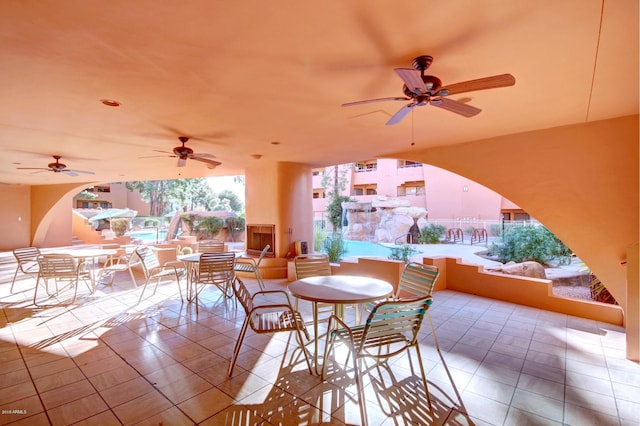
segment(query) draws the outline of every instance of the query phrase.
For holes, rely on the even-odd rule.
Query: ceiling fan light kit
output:
[[[411,101],[393,115],[385,124],[392,125],[399,123],[414,107],[430,105],[452,112],[467,118],[473,117],[481,112],[479,108],[445,97],[455,94],[511,86],[515,85],[515,78],[510,74],[503,74],[457,83],[443,87],[441,81],[438,77],[424,74],[433,62],[433,56],[423,55],[415,58],[412,62],[413,69],[409,68],[397,68],[393,70],[404,82],[402,89],[405,97],[390,97],[351,102],[342,104],[342,106],[352,106],[376,102],[397,101]]]
[[[170,154],[165,157],[177,158],[177,167],[185,167],[187,163],[187,160],[195,160],[203,163],[210,169],[214,169],[223,163],[213,160],[214,156],[206,153],[196,153],[189,147],[185,145],[190,139],[188,136],[179,136],[178,138],[182,145],[174,147],[171,152],[159,150],[155,150],[153,151],[166,154]],[[149,157],[140,157],[144,159]]]

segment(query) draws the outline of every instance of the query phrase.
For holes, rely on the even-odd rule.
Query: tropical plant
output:
[[[190,230],[192,235],[196,236],[200,239],[211,239],[215,237],[224,226],[224,220],[216,216],[205,216],[196,214],[180,213],[180,219],[185,222],[187,226]]]
[[[409,264],[411,255],[415,251],[412,249],[410,244],[403,244],[398,247],[391,248],[391,253],[388,258],[392,260],[400,260]]]
[[[322,251],[329,257],[329,261],[335,263],[340,261],[342,257],[347,251],[341,232],[335,232],[326,238],[322,247]]]
[[[346,174],[351,169],[351,165],[338,165],[325,170],[322,180],[322,185],[325,189],[329,201],[327,207],[328,220],[332,225],[334,230],[342,229],[342,212],[343,214],[342,203],[352,201],[350,197],[341,194],[346,188],[347,181]]]
[[[325,241],[328,235],[328,231],[320,226],[314,226],[313,247],[314,252],[321,252]]]
[[[440,242],[444,236],[446,232],[446,227],[442,225],[433,224],[429,224],[420,229],[420,234],[418,238],[418,243],[429,244],[436,244]]]

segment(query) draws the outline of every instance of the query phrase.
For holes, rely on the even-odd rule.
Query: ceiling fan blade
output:
[[[215,156],[211,154],[205,153],[194,153],[189,156],[189,158],[193,159],[204,158],[215,158]]]
[[[393,125],[398,123],[418,104],[412,103],[411,103],[404,106],[399,110],[387,121],[386,125]]]
[[[366,100],[350,102],[341,104],[344,107],[358,105],[378,102],[397,101],[405,101],[410,100],[410,98],[402,97],[387,97],[385,98],[378,98]]]
[[[76,171],[70,170],[62,170],[61,172],[66,174],[72,177],[74,177],[78,176],[78,174],[74,172]]]
[[[185,167],[186,165],[187,160],[182,158],[178,157],[177,167]]]
[[[512,86],[515,84],[515,77],[510,74],[500,74],[502,75],[497,75],[453,84],[445,86],[440,90],[446,91],[448,95],[496,88]]]
[[[18,167],[15,169],[22,170],[40,170],[44,171],[51,170],[48,168],[41,168],[23,167]]]
[[[467,104],[446,98],[443,98],[436,101],[431,102],[431,105],[440,108],[450,111],[468,118],[476,115],[480,113],[481,109]]]
[[[217,161],[204,158],[200,157],[194,157],[193,160],[194,160],[205,163],[205,165],[206,163],[208,168],[213,169],[216,167],[221,165],[223,163],[221,163]]]
[[[68,170],[66,169],[62,171],[65,172],[70,172],[78,174],[91,174],[91,175],[95,174],[95,173],[91,171],[75,170]]]
[[[421,73],[415,69],[403,68],[395,68],[394,70],[400,77],[402,79],[409,90],[417,94],[424,94],[427,90],[425,85],[422,79]]]
[[[160,150],[154,150],[152,151],[162,153],[168,154],[172,154],[174,153],[166,151]]]

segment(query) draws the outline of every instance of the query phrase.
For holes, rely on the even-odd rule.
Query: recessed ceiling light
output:
[[[113,107],[118,107],[121,105],[119,101],[108,99],[102,99],[101,102],[103,105]]]
[[[262,158],[262,154],[251,154],[251,157],[255,159],[260,159]]]
[[[272,141],[271,144],[274,145],[278,145],[281,143],[277,141]]]

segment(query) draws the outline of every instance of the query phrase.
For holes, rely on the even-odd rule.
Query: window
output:
[[[317,168],[312,170],[312,175],[314,176],[318,176],[323,174],[324,170],[323,168]]]
[[[354,168],[355,172],[363,172],[376,171],[377,169],[377,160],[367,160],[369,161],[364,161],[356,162]]]
[[[398,160],[398,168],[404,168],[417,167],[421,167],[423,163],[407,160]]]
[[[353,189],[352,195],[354,196],[371,195],[377,195],[377,185],[375,184],[368,184],[366,185],[355,185]]]
[[[314,190],[313,193],[313,198],[316,199],[325,198],[326,196],[324,190]]]
[[[397,196],[421,196],[425,195],[425,187],[424,182],[407,182],[397,188]]]

